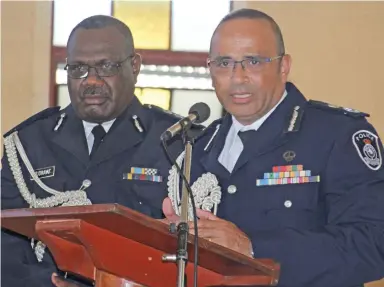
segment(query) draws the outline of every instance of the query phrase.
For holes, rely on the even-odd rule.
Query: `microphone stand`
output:
[[[177,229],[178,235],[176,256],[176,260],[178,271],[177,283],[177,287],[186,287],[186,277],[185,270],[188,259],[188,254],[187,249],[189,228],[188,223],[189,200],[189,196],[187,186],[183,180],[182,196],[181,203],[181,219],[178,225]],[[185,145],[185,151],[184,166],[183,171],[188,183],[190,183],[191,163],[192,159],[192,152],[193,138],[188,134],[188,129],[183,131],[183,141]]]
[[[177,287],[186,287],[186,276],[185,272],[186,266],[188,259],[188,249],[187,251],[189,228],[188,224],[189,202],[189,196],[187,185],[185,181],[183,180],[182,196],[181,201],[181,208],[180,221],[177,227],[177,247],[176,254],[164,254],[161,259],[165,262],[176,262],[178,271],[177,280]],[[182,134],[183,142],[185,146],[185,155],[184,162],[183,173],[188,184],[190,183],[191,164],[192,156],[192,146],[194,143],[194,139],[189,133],[189,126],[183,126]],[[170,229],[171,233],[174,233],[176,228],[175,228],[174,224],[171,224]]]
[[[173,262],[177,264],[178,273],[177,278],[177,287],[186,287],[187,280],[185,271],[188,260],[188,252],[187,248],[188,242],[189,227],[188,223],[189,205],[190,195],[188,191],[188,187],[190,183],[191,166],[192,156],[192,147],[194,143],[194,138],[191,134],[190,129],[191,126],[190,121],[185,121],[180,123],[182,127],[181,131],[183,142],[185,146],[185,152],[183,172],[184,180],[183,179],[181,204],[180,217],[180,221],[176,228],[175,224],[171,222],[170,228],[170,232],[174,234],[177,230],[177,247],[176,254],[165,254],[161,257],[163,262]],[[166,139],[166,135],[162,139],[162,140]],[[195,272],[193,276],[197,276]]]

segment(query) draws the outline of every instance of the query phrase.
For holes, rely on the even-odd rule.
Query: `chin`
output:
[[[258,113],[260,111],[253,108],[249,105],[243,105],[241,106],[236,106],[234,107],[232,106],[227,109],[232,115],[241,117],[245,117],[254,115]]]
[[[108,113],[103,112],[94,110],[90,110],[85,113],[84,114],[84,119],[85,121],[96,122],[101,122],[108,121],[110,117],[110,114]]]
[[[263,114],[259,111],[241,111],[237,110],[237,111],[230,112],[238,121],[245,125],[248,125],[253,123],[257,120],[263,116]]]

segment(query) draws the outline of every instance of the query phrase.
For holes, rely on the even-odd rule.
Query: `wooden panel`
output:
[[[162,263],[163,254],[172,254],[176,252],[177,244],[177,235],[169,233],[168,226],[160,221],[148,217],[140,213],[115,204],[104,204],[79,207],[68,207],[32,209],[6,210],[2,212],[2,226],[29,237],[40,238],[49,246],[60,268],[75,271],[88,279],[95,279],[96,269],[148,286],[168,287],[176,284],[177,269],[175,263]],[[263,259],[255,260],[243,255],[203,239],[199,237],[199,286],[206,286],[273,285],[277,283],[280,270],[279,264],[269,259]],[[194,255],[193,257],[194,238],[190,235],[188,239],[188,245],[189,263],[186,269],[188,285],[192,285]],[[69,255],[76,253],[77,261],[84,264],[75,264]],[[157,279],[163,277],[162,281]]]
[[[384,287],[384,279],[381,279],[383,280],[373,282],[366,284],[365,283],[365,287]]]
[[[111,274],[101,271],[97,271],[96,276],[96,283],[95,287],[113,287],[111,286],[118,287],[146,287],[143,285],[137,284],[133,282],[125,280]]]

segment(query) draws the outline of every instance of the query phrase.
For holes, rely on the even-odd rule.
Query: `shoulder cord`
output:
[[[84,190],[87,186],[83,184],[79,190],[75,190],[62,192],[50,188],[44,184],[36,174],[28,158],[16,131],[4,139],[4,143],[9,165],[15,180],[17,186],[24,200],[29,204],[30,208],[35,208],[54,207],[60,205],[65,206],[88,205],[92,204]],[[52,195],[46,198],[41,199],[37,198],[35,194],[31,194],[24,180],[17,153],[18,152],[23,162],[32,178],[39,186],[41,188]],[[38,261],[41,262],[43,257],[45,245],[39,241],[36,246],[35,251]],[[32,248],[34,247],[34,239],[31,240]]]
[[[200,208],[207,211],[211,211],[213,207],[213,214],[216,215],[218,206],[221,200],[221,188],[218,183],[216,176],[211,173],[205,173],[195,181],[191,187],[195,202],[196,208]],[[178,216],[180,215],[181,209],[180,201],[179,180],[179,175],[177,171],[175,164],[170,170],[167,184],[168,186],[168,195],[171,200],[173,208]],[[177,157],[176,162],[180,168],[182,165],[185,154],[185,150]],[[192,204],[189,201],[188,212],[188,219],[193,220]]]

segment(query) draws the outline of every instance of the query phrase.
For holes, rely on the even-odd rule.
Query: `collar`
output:
[[[93,128],[99,124],[95,123],[87,122],[83,120],[84,121],[82,121],[85,133],[86,138],[88,138],[92,132]],[[101,124],[106,132],[107,133],[116,119],[115,119],[108,121]]]
[[[253,130],[257,131],[260,127],[265,121],[281,103],[286,97],[288,93],[287,94],[287,90],[285,90],[283,95],[277,104],[267,113],[262,117],[257,120],[251,124],[249,125],[244,125],[237,121],[235,117],[232,114],[232,118],[233,128],[236,135],[239,131],[244,131]]]

